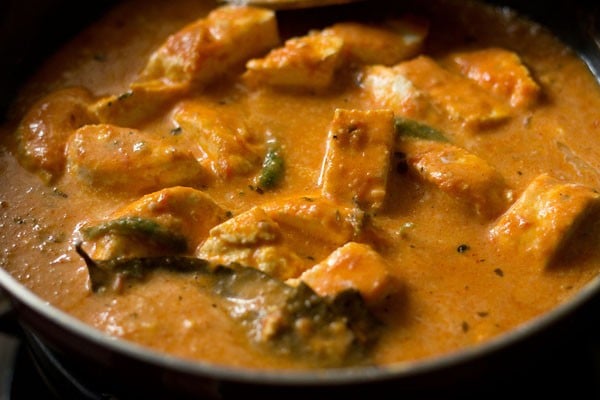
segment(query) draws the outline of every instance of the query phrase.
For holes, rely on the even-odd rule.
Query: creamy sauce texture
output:
[[[597,275],[600,268],[597,207],[600,178],[600,89],[579,57],[543,28],[507,11],[469,2],[441,1],[416,2],[359,15],[348,13],[276,13],[280,41],[228,66],[202,83],[181,89],[176,77],[168,76],[168,61],[149,71],[149,61],[173,34],[206,15],[218,5],[205,1],[131,1],[123,2],[52,56],[22,89],[2,130],[0,206],[0,265],[41,298],[108,334],[184,358],[226,365],[265,369],[312,368],[312,362],[270,352],[252,342],[240,324],[216,306],[214,298],[188,275],[161,270],[119,292],[92,292],[86,266],[73,247],[83,228],[124,215],[135,215],[141,197],[171,187],[191,187],[209,196],[220,211],[205,206],[190,227],[173,216],[155,218],[197,244],[185,254],[225,261],[272,262],[284,269],[279,278],[293,285],[303,272],[328,259],[335,250],[352,241],[366,244],[373,252],[360,253],[359,269],[381,261],[385,284],[369,286],[363,294],[375,299],[367,305],[384,326],[366,362],[379,365],[430,358],[482,343],[541,315],[567,300]],[[426,31],[419,46],[391,64],[358,61],[348,55],[353,31],[333,30],[332,37],[343,37],[339,66],[328,67],[322,54],[317,67],[305,53],[294,61],[292,49],[280,56],[283,65],[298,63],[300,69],[282,73],[268,54],[289,40],[348,21],[394,27],[385,20],[407,16],[414,18],[402,34],[417,38]],[[83,117],[92,126],[111,125],[116,139],[87,143],[109,133],[86,133],[74,126],[46,157],[24,149],[18,134],[32,114],[43,97],[71,87],[85,88],[96,109]],[[252,256],[220,247],[230,239],[209,229],[243,215],[258,205],[282,228],[283,246],[276,242],[267,255],[252,247]],[[360,237],[343,238],[344,228],[310,230],[328,216],[320,208],[307,220],[281,210],[301,198],[318,208],[323,197],[352,218],[359,212],[367,231]],[[122,116],[101,99],[131,93],[134,81],[144,86],[139,93],[152,92],[159,81],[167,101],[144,100],[140,119],[129,110]],[[140,254],[146,245],[112,236],[84,243],[91,255]],[[274,142],[286,166],[275,186],[262,189],[257,182],[265,155]],[[369,133],[382,135],[354,153],[338,144],[335,127],[348,134],[362,117]],[[403,137],[398,118],[422,124],[444,135],[445,141]],[[57,174],[34,163],[52,157],[68,157]],[[313,68],[331,68],[332,79],[305,72]],[[201,133],[188,143],[189,132],[200,125],[214,134]],[[130,147],[117,145],[130,131],[135,139]],[[350,275],[371,283],[374,275],[354,271]],[[122,160],[146,160],[142,171]],[[142,214],[157,216],[160,199]],[[360,181],[353,186],[339,178],[351,175]],[[248,74],[247,60],[262,60]],[[361,111],[356,114],[338,116],[337,109]],[[147,170],[158,176],[146,185]],[[201,234],[201,223],[214,218]],[[147,150],[155,142],[157,151]]]

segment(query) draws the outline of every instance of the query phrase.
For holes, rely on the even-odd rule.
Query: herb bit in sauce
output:
[[[457,250],[458,253],[464,253],[470,250],[470,246],[466,244],[462,244],[458,246],[456,250]]]
[[[367,308],[360,294],[354,289],[343,290],[334,296],[320,296],[302,281],[293,287],[254,268],[245,267],[235,263],[227,266],[213,264],[204,259],[178,256],[124,259],[94,260],[85,252],[80,242],[75,248],[87,265],[93,290],[122,292],[132,284],[143,281],[153,270],[162,269],[178,273],[195,274],[200,288],[209,288],[215,296],[215,304],[225,310],[231,318],[239,320],[247,335],[255,344],[266,346],[271,350],[286,356],[301,356],[311,360],[317,366],[337,367],[363,363],[368,360],[368,350],[377,340],[380,324]]]
[[[395,117],[395,128],[397,133],[400,137],[404,137],[427,140],[445,142],[449,141],[443,133],[436,129],[428,125],[413,120],[400,117]]]
[[[283,179],[285,166],[284,159],[282,155],[280,146],[276,144],[272,144],[267,151],[262,165],[262,169],[257,180],[258,188],[267,189],[271,189],[278,185],[281,180]]]
[[[108,234],[119,234],[127,236],[132,236],[152,242],[157,245],[165,247],[177,253],[185,252],[187,248],[187,241],[185,237],[179,234],[169,231],[153,220],[132,216],[128,216],[104,222],[98,225],[85,228],[81,231],[85,239],[92,240],[96,239]]]

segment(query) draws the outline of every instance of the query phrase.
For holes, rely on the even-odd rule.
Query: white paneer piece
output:
[[[265,53],[280,43],[276,18],[273,11],[261,8],[236,6],[217,7],[204,18],[190,24],[168,38],[164,44],[152,54],[146,66],[138,79],[137,84],[145,84],[156,81],[165,86],[200,86],[208,83],[237,65]]]
[[[358,291],[369,306],[375,306],[379,304],[387,297],[401,289],[400,282],[391,274],[390,269],[383,257],[368,245],[354,242],[350,242],[335,250],[323,261],[302,273],[298,279],[304,282],[321,296],[333,296],[347,289],[353,289]],[[292,285],[298,281],[291,281]]]
[[[93,114],[100,123],[111,124],[120,126],[135,127],[150,121],[158,115],[161,116],[165,109],[171,105],[177,97],[183,94],[184,90],[182,87],[171,87],[157,84],[153,82],[142,84],[133,83],[127,91],[117,95],[109,95],[101,97],[92,103],[88,108],[89,112]]]
[[[185,252],[193,252],[199,244],[207,238],[211,228],[227,220],[228,214],[206,193],[189,187],[175,186],[147,194],[114,212],[106,220],[89,224],[91,226],[112,221],[134,220],[141,224],[147,223],[156,224],[156,228],[185,239],[186,247]],[[173,249],[163,246],[152,237],[152,233],[145,232],[145,236],[141,240],[134,227],[128,232],[110,232],[92,240],[93,248],[90,254],[95,259],[112,259],[118,257],[132,258],[165,255],[173,254]]]
[[[353,204],[367,211],[376,211],[382,207],[386,196],[388,175],[395,138],[394,115],[391,110],[371,110],[367,111],[336,109],[328,134],[326,152],[319,181],[322,188],[322,196],[346,204]]]
[[[283,234],[278,224],[269,217],[261,207],[255,207],[211,229],[208,238],[195,252],[195,256],[220,264],[238,263],[242,265],[258,269],[278,279],[285,280],[299,276],[305,268],[305,262],[285,243]]]
[[[257,268],[275,277],[286,280],[299,277],[302,272],[313,266],[316,260],[322,260],[337,248],[351,241],[361,239],[362,230],[366,228],[360,212],[336,204],[326,199],[318,197],[312,198],[302,197],[273,201],[254,207],[211,229],[208,239],[197,248],[196,255],[220,263],[228,263],[235,262]]]
[[[332,84],[336,72],[342,61],[343,40],[337,36],[318,33],[313,33],[306,36],[293,38],[286,41],[284,46],[273,50],[263,58],[250,60],[246,63],[247,71],[244,78],[250,85],[266,85],[287,88],[315,90],[325,89]]]
[[[139,76],[124,93],[102,97],[90,107],[90,112],[96,116],[100,122],[126,126],[137,126],[152,118],[176,99],[191,89],[205,85],[251,58],[262,55],[280,42],[274,11],[253,7],[223,6],[214,10],[205,17],[186,26],[169,37],[162,46],[151,55],[147,64]]]
[[[388,19],[377,25],[373,25],[355,22],[339,22],[323,30],[323,34],[336,36],[344,40],[344,58],[352,62],[367,65],[385,65],[390,66],[415,56],[421,51],[428,33],[429,25],[427,21],[411,15],[406,15],[399,18]]]
[[[485,160],[464,149],[445,142],[410,139],[400,140],[397,146],[398,150],[406,154],[407,163],[411,171],[425,181],[430,183],[451,196],[461,200],[478,215],[487,218],[494,218],[506,210],[512,201],[512,191],[508,188],[502,175]]]
[[[357,209],[343,206],[322,197],[299,197],[265,203],[261,206],[270,218],[278,224],[285,236],[287,243],[308,260],[319,260],[325,257],[336,248],[352,240],[360,240],[367,229],[364,213]],[[310,261],[307,266],[313,265]]]
[[[97,121],[93,114],[88,111],[88,107],[93,101],[93,97],[87,89],[80,87],[73,87],[55,91],[38,100],[27,112],[17,128],[19,161],[28,169],[39,174],[47,182],[52,180],[62,175],[66,164],[65,148],[69,137],[80,127]]]
[[[316,242],[329,243],[337,247],[353,238],[357,228],[350,209],[341,206],[322,197],[296,197],[262,204],[262,207],[268,215],[284,229],[295,234],[313,238]]]
[[[389,67],[381,65],[373,65],[363,67],[359,75],[359,83],[365,94],[367,94],[368,108],[374,108],[389,109],[393,110],[395,114],[418,120],[435,120],[441,117],[440,113],[431,102],[427,94],[419,89],[396,67]]]
[[[105,124],[97,124],[80,127],[70,138],[67,144],[67,171],[91,188],[100,187],[131,193],[145,193],[171,186],[182,185],[198,186],[207,183],[209,175],[189,149],[173,145],[138,130]]]
[[[246,125],[240,112],[223,106],[219,107],[199,101],[188,101],[178,104],[173,113],[173,122],[180,130],[177,138],[191,150],[208,170],[221,179],[228,179],[234,176],[246,175],[256,170],[260,166],[261,161],[259,140]]]
[[[556,254],[567,241],[583,220],[588,216],[590,212],[598,207],[600,196],[598,192],[584,185],[573,183],[564,183],[546,174],[542,174],[532,181],[513,205],[498,220],[490,232],[490,240],[509,255],[511,251],[528,253],[533,265],[544,267],[550,264]]]
[[[228,219],[228,213],[220,206],[207,193],[193,188],[182,186],[173,186],[146,195],[118,210],[112,214],[111,218],[119,218],[131,216],[154,220],[167,228],[177,231],[187,238],[190,249],[194,249],[207,238],[210,229]]]
[[[501,122],[510,117],[510,106],[500,99],[471,80],[459,74],[451,72],[441,67],[438,63],[428,56],[419,56],[411,60],[398,64],[393,70],[401,74],[422,93],[426,93],[430,100],[438,109],[443,110],[449,119],[458,121],[467,127],[481,128]]]
[[[541,89],[532,77],[529,70],[523,63],[518,54],[501,48],[491,48],[480,50],[453,54],[451,58],[461,73],[487,90],[504,99],[513,107],[528,107],[536,103],[539,97]]]

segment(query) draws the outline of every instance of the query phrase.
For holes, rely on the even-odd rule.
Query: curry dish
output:
[[[223,365],[257,369],[301,369],[390,364],[436,357],[482,343],[532,320],[571,298],[600,272],[598,208],[600,180],[600,89],[579,57],[544,28],[504,8],[463,1],[418,1],[369,8],[360,4],[316,11],[276,11],[195,0],[159,1],[123,1],[46,61],[17,96],[2,129],[0,208],[0,265],[41,298],[109,335],[179,357]]]

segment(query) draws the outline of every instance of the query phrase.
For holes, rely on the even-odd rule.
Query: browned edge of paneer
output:
[[[394,116],[392,110],[354,110],[336,109],[328,133],[325,156],[319,181],[323,196],[343,204],[353,204],[366,211],[377,211],[383,207],[386,195],[388,177],[395,137]]]
[[[597,191],[589,187],[575,183],[565,183],[545,173],[535,178],[527,187],[516,201],[497,221],[490,231],[489,236],[492,243],[507,254],[514,252],[523,252],[528,254],[534,266],[541,268],[549,266],[557,253],[568,241],[579,225],[592,211],[598,209],[600,195]]]

